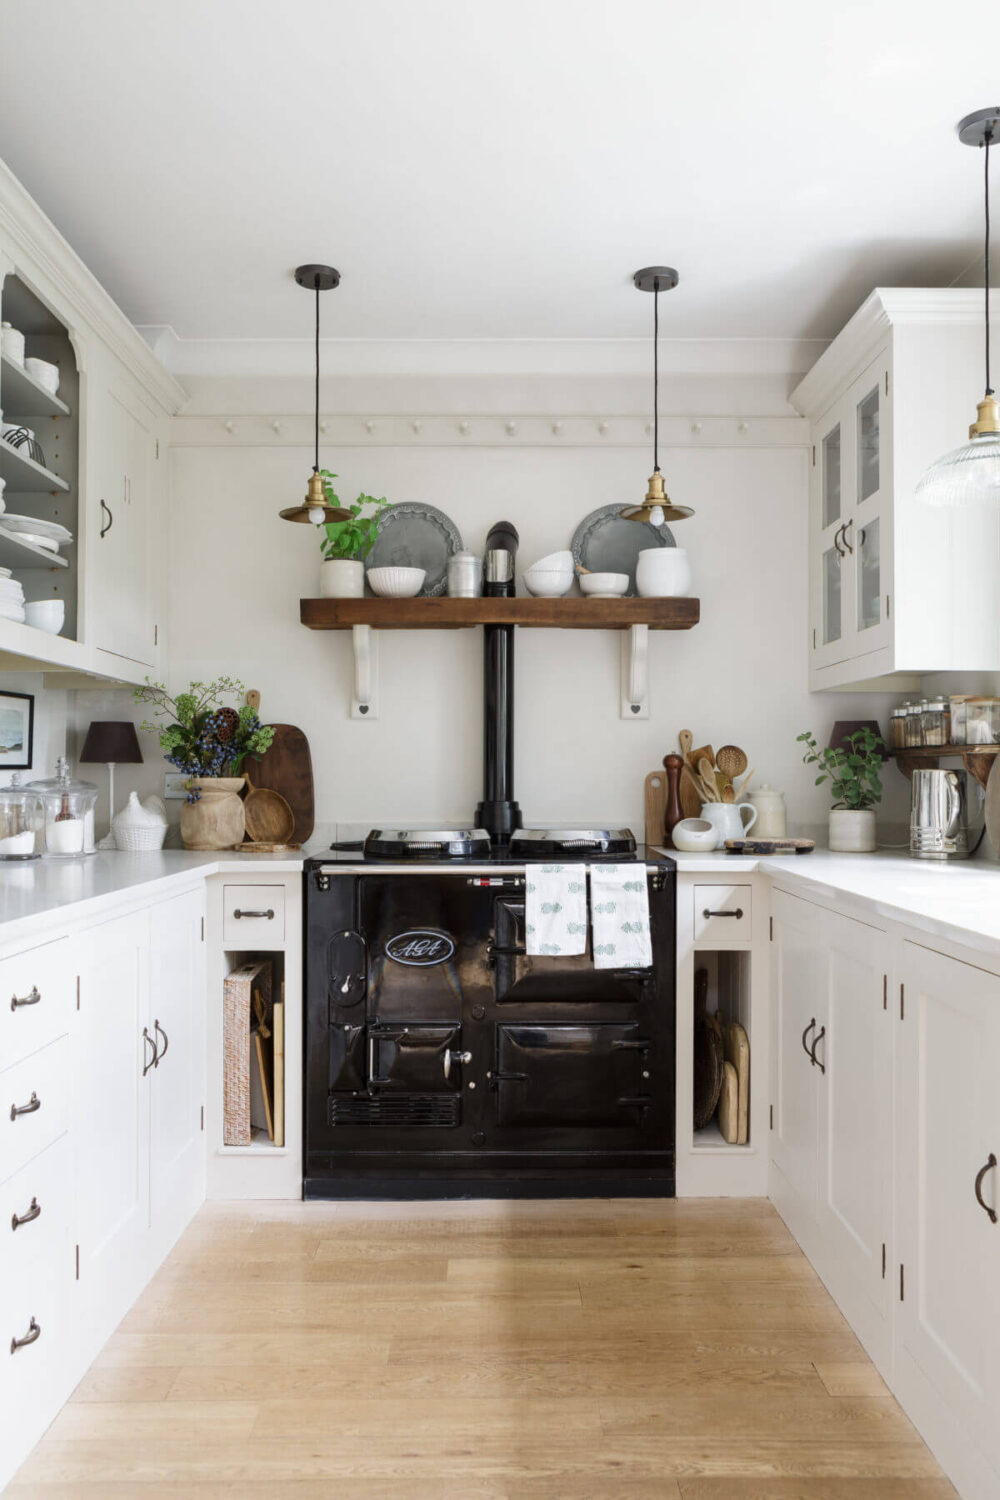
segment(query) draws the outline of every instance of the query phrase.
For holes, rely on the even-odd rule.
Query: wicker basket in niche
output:
[[[254,988],[260,991],[266,1007],[270,1012],[272,975],[270,960],[264,959],[243,964],[229,974],[224,983],[224,1120],[223,1141],[226,1146],[245,1146],[251,1144],[250,1097],[250,1061],[252,998]]]

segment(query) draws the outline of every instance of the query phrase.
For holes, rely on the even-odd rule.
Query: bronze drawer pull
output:
[[[815,1028],[816,1024],[815,1018],[812,1018],[802,1033],[801,1043],[802,1047],[806,1054],[812,1061],[812,1057],[808,1044],[807,1046],[806,1038],[811,1030]]]
[[[274,919],[275,913],[273,909],[257,911],[247,910],[243,910],[236,908],[233,913],[234,919],[265,919],[270,920]]]
[[[156,1065],[158,1058],[158,1053],[157,1044],[153,1037],[149,1034],[148,1029],[144,1027],[142,1033],[144,1043],[148,1044],[152,1049],[152,1058],[144,1062],[142,1073],[143,1079],[151,1069]]]
[[[821,1073],[825,1074],[825,1065],[816,1057],[816,1049],[819,1043],[825,1036],[825,1026],[822,1026],[813,1041],[810,1049],[810,1059],[813,1065],[820,1068]]]
[[[21,1226],[34,1221],[41,1215],[41,1207],[38,1202],[36,1197],[33,1197],[30,1207],[24,1214],[19,1216],[17,1213],[12,1214],[11,1225],[12,1232],[17,1230]]]
[[[987,1172],[997,1166],[997,1157],[991,1152],[987,1161],[977,1174],[974,1187],[975,1195],[977,1202],[984,1210],[993,1224],[997,1224],[997,1213],[985,1203],[981,1191],[983,1180]]]
[[[19,1008],[34,1005],[39,1003],[41,999],[41,994],[36,985],[31,990],[27,996],[23,997],[12,996],[10,1004],[11,1011],[15,1011]]]
[[[160,1062],[166,1056],[169,1045],[169,1039],[167,1034],[160,1024],[158,1020],[154,1020],[154,1032],[163,1037],[164,1046],[161,1053],[158,1047],[158,1042],[153,1042],[156,1049],[156,1055],[154,1060],[154,1064],[157,1068]]]
[[[10,1112],[10,1118],[13,1123],[18,1116],[35,1112],[41,1108],[41,1102],[37,1095],[37,1093],[33,1091],[28,1103],[22,1106],[12,1105]]]
[[[706,919],[718,917],[729,918],[733,918],[739,920],[743,918],[744,913],[742,908],[738,908],[734,910],[713,910],[706,907],[703,911],[703,917]]]
[[[29,1325],[29,1329],[26,1335],[20,1339],[12,1338],[10,1348],[11,1355],[15,1354],[18,1350],[36,1342],[43,1330],[32,1315]]]

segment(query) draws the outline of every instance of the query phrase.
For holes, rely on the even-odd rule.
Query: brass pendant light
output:
[[[314,421],[314,464],[312,474],[308,482],[305,500],[300,504],[280,511],[281,518],[293,522],[321,525],[350,519],[350,512],[342,508],[329,505],[325,498],[324,482],[319,470],[319,387],[320,365],[320,293],[337,287],[340,282],[340,273],[330,265],[308,264],[296,268],[294,274],[297,284],[315,292],[315,398]]]
[[[658,299],[660,291],[672,290],[678,283],[678,273],[674,268],[663,266],[650,266],[637,271],[633,277],[634,287],[645,292],[652,292],[654,297],[654,468],[648,482],[647,494],[642,504],[624,508],[620,514],[627,519],[659,526],[665,522],[683,519],[695,514],[691,508],[674,504],[666,493],[658,461]]]

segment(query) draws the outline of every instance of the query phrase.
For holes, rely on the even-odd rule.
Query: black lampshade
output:
[[[103,763],[126,764],[142,763],[143,759],[134,723],[130,721],[93,721],[90,725],[79,758],[82,763]]]
[[[849,735],[867,728],[883,742],[883,748],[878,752],[882,760],[886,760],[885,743],[879,724],[873,720],[835,721],[828,744],[830,749],[846,748],[845,743]]]

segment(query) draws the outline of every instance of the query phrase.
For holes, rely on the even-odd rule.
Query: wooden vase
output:
[[[198,801],[184,803],[181,810],[180,827],[184,847],[191,850],[216,850],[230,848],[243,842],[245,834],[245,816],[244,805],[240,795],[246,779],[241,777],[193,778],[188,782],[189,789],[201,791]]]

